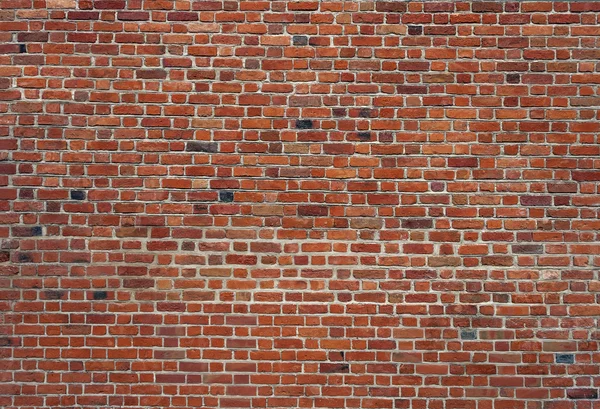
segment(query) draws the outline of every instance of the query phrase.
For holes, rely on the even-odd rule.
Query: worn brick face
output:
[[[598,409],[600,286],[600,88],[600,2],[502,1],[334,1],[0,0],[0,408],[167,408]]]

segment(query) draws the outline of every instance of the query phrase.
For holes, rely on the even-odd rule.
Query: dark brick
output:
[[[478,159],[475,157],[450,157],[452,158],[448,158],[448,166],[451,167],[460,167],[458,168],[467,167],[477,167],[478,165]]]
[[[24,237],[41,236],[43,232],[43,230],[41,226],[26,227],[24,226],[17,226],[19,227],[14,227],[12,228],[12,232],[13,236],[18,237]]]
[[[426,26],[428,27],[424,27],[424,35],[428,35],[449,36],[456,35],[456,27],[448,26]]]
[[[460,335],[461,339],[468,340],[473,340],[477,339],[477,331],[473,330],[461,330]]]
[[[523,49],[529,47],[529,39],[525,37],[504,37],[498,39],[498,48],[518,48]]]
[[[365,141],[370,140],[371,138],[371,133],[369,132],[359,132],[357,135],[360,140]]]
[[[126,1],[124,0],[95,0],[94,3],[94,8],[99,9],[124,9],[126,5]]]
[[[170,21],[197,21],[199,20],[199,16],[197,12],[169,12],[167,15],[167,20]]]
[[[378,140],[383,143],[390,143],[394,141],[394,135],[390,132],[383,132],[379,134],[379,136]]]
[[[497,13],[503,11],[503,3],[499,2],[473,2],[472,5],[472,11],[475,13]]]
[[[150,16],[149,12],[135,11],[120,11],[122,12],[118,12],[117,17],[119,20],[126,21],[144,21],[148,20]]]
[[[70,196],[72,200],[85,200],[86,198],[86,192],[82,190],[73,190],[70,192]]]
[[[6,262],[10,260],[10,252],[8,251],[0,251],[0,262]]]
[[[520,83],[520,74],[516,73],[510,73],[506,75],[506,77],[507,83],[514,84]]]
[[[520,244],[518,245],[512,245],[512,249],[513,253],[520,254],[542,254],[543,250],[543,245],[529,244]]]
[[[0,44],[0,54],[4,54],[19,53],[19,49],[20,50],[19,44]]]
[[[43,65],[46,58],[42,55],[19,55],[13,57],[13,64],[18,65]]]
[[[25,44],[20,44],[19,47],[19,52],[21,53],[25,53],[27,52],[27,48]]]
[[[585,2],[576,2],[570,3],[570,11],[573,12],[599,12],[600,10],[600,3],[598,2],[592,1],[589,1]]]
[[[313,129],[313,121],[311,120],[297,120],[296,123],[296,128],[299,129]]]
[[[557,363],[570,364],[574,363],[574,354],[556,354],[555,357],[555,362]]]
[[[306,24],[310,22],[310,14],[306,13],[301,13],[303,14],[295,14],[294,17],[294,22],[297,23],[302,24]]]
[[[550,206],[552,202],[552,197],[550,196],[522,196],[521,199],[521,205],[526,206]]]
[[[573,170],[572,175],[573,180],[580,181],[600,181],[600,171],[574,171]]]
[[[108,294],[107,291],[94,291],[93,295],[93,299],[96,300],[103,300],[107,299]]]
[[[308,36],[293,36],[293,45],[302,46],[304,46],[308,44]]]
[[[398,94],[427,94],[428,92],[428,88],[427,86],[417,85],[400,85],[396,87],[396,90]]]
[[[303,216],[327,216],[329,211],[327,206],[321,205],[298,205],[298,215]]]
[[[398,70],[401,71],[428,71],[430,67],[430,63],[428,62],[410,61],[399,61],[398,64]]]
[[[124,279],[123,282],[123,287],[126,288],[149,288],[154,287],[155,283],[155,280],[151,279],[143,279],[139,278],[137,279]]]
[[[511,256],[484,256],[486,257],[482,257],[482,263],[483,265],[494,266],[509,266],[513,265],[513,257]]]
[[[575,183],[562,183],[558,182],[560,183],[548,183],[547,188],[549,193],[577,193],[578,185]]]
[[[359,116],[363,118],[369,118],[371,115],[371,109],[367,108],[361,108],[359,112]]]
[[[347,112],[348,111],[344,108],[333,108],[333,114],[335,117],[339,117],[346,116]]]
[[[228,203],[233,202],[234,198],[234,192],[232,191],[228,191],[224,190],[226,191],[219,191],[219,199],[221,202],[225,202]]]
[[[403,1],[376,1],[376,11],[381,12],[407,12],[407,3]]]
[[[0,337],[0,346],[8,346],[12,345],[12,340],[10,338],[6,337]]]
[[[143,70],[137,70],[136,73],[136,77],[140,79],[164,79],[168,76],[166,70],[160,69],[145,69]]]
[[[47,32],[24,32],[18,34],[17,39],[20,42],[26,43],[29,42],[47,42],[49,37],[49,33]],[[26,44],[20,44],[23,48]]]
[[[98,19],[100,14],[99,12],[87,11],[69,11],[68,14],[68,20],[96,20]]]
[[[423,5],[425,12],[437,13],[452,12],[454,11],[454,3],[450,2],[436,1],[429,2],[424,2]]]
[[[411,35],[422,35],[423,33],[423,28],[422,26],[410,25],[408,27],[408,34]]]
[[[431,228],[433,227],[433,220],[431,219],[423,219],[415,218],[413,219],[406,219],[402,220],[402,227],[405,228],[410,229]]]
[[[19,253],[18,256],[18,262],[24,263],[28,263],[33,262],[33,258],[30,254],[26,253]]]
[[[57,290],[46,290],[44,293],[46,299],[50,300],[54,300],[63,299],[63,298],[66,293],[65,291]]]
[[[319,371],[322,373],[349,373],[349,366],[348,364],[336,363],[321,363],[319,366]]]
[[[567,390],[567,394],[568,398],[573,399],[597,399],[598,397],[598,393],[597,389],[591,388],[582,388],[580,389],[571,389]]]
[[[186,152],[205,152],[214,153],[218,152],[218,143],[214,142],[206,142],[192,141],[188,141],[186,145]]]
[[[189,372],[205,372],[209,371],[209,367],[208,363],[202,362],[180,362],[179,365],[179,369],[180,371]]]

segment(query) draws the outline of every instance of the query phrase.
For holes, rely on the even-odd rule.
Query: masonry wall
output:
[[[0,0],[0,407],[5,408],[214,408],[599,409],[600,225],[600,157],[598,109],[600,102],[600,2],[212,1],[130,0]]]

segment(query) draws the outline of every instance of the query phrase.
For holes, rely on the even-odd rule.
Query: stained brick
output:
[[[541,254],[543,251],[543,247],[542,245],[530,244],[521,244],[519,245],[512,245],[512,251],[516,254]]]
[[[222,202],[228,203],[233,202],[234,198],[234,193],[231,191],[219,191],[219,200]]]
[[[94,291],[93,295],[93,299],[96,300],[102,300],[107,299],[108,295],[106,291]]]
[[[574,355],[572,354],[556,354],[555,359],[556,363],[569,364],[575,363],[574,362]]]
[[[213,153],[218,152],[218,143],[214,142],[206,142],[190,141],[186,143],[186,151],[191,152],[206,152]]]
[[[293,45],[302,46],[308,45],[308,38],[309,37],[305,36],[295,35],[297,36],[293,36]]]
[[[312,129],[313,127],[313,121],[311,120],[297,120],[296,123],[296,128],[299,129]]]
[[[597,399],[598,397],[598,393],[597,389],[593,388],[582,388],[578,389],[571,389],[567,390],[567,397],[570,399]]]
[[[85,200],[86,198],[86,192],[81,190],[72,190],[70,193],[70,198],[73,200]]]

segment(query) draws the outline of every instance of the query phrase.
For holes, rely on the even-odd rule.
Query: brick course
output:
[[[488,2],[149,0],[0,0],[0,375],[0,408],[351,408],[600,409],[600,330],[600,121],[600,2]]]

